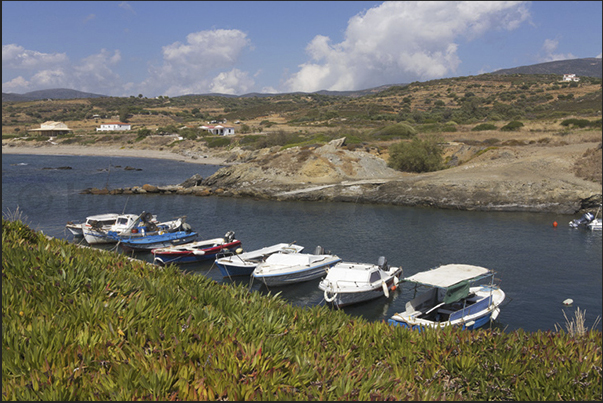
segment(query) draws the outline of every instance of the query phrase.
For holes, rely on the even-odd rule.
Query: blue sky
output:
[[[22,93],[48,88],[66,88],[113,96],[143,95],[147,97],[213,93],[244,94],[253,92],[274,93],[365,89],[387,84],[396,84],[450,77],[476,75],[501,69],[564,59],[602,57],[602,1],[470,2],[276,1],[40,1],[2,1],[2,92]]]

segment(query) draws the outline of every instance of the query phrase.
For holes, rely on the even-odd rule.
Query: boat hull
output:
[[[234,241],[214,246],[209,246],[205,248],[201,247],[193,250],[193,248],[186,250],[188,248],[186,244],[182,245],[182,249],[176,248],[168,248],[164,251],[154,250],[150,251],[154,254],[154,263],[161,265],[166,265],[171,263],[180,264],[195,263],[214,259],[218,254],[228,252],[233,252],[241,246],[241,241],[237,240],[232,240]]]
[[[66,227],[69,232],[73,235],[78,237],[82,237],[83,235],[82,226],[81,222],[80,224],[67,224]]]
[[[218,258],[216,261],[216,265],[219,269],[223,277],[240,276],[247,276],[251,275],[253,271],[257,266],[260,262],[254,262],[242,261],[240,264],[230,261],[226,264],[224,261],[220,262]]]
[[[324,299],[326,303],[336,307],[341,307],[371,300],[384,296],[389,297],[389,291],[394,290],[399,282],[399,278],[402,274],[402,267],[390,267],[384,257],[380,257],[381,262],[376,264],[351,262],[340,262],[330,269],[326,277],[319,283],[318,288],[324,292]]]
[[[500,312],[500,306],[505,297],[505,293],[500,289],[496,287],[486,286],[480,287],[471,287],[471,291],[480,297],[476,303],[461,310],[449,313],[449,320],[442,320],[421,318],[416,315],[422,312],[396,314],[389,319],[388,323],[395,326],[401,326],[413,330],[421,331],[427,328],[434,328],[459,327],[463,329],[470,330],[479,328],[489,323],[497,318]],[[433,312],[437,317],[439,310]]]
[[[325,299],[326,302],[336,307],[342,307],[351,305],[376,299],[385,296],[382,285],[372,287],[354,291],[338,290],[337,292],[330,294]],[[387,290],[392,290],[394,285],[394,281],[393,278],[386,282]],[[327,298],[332,299],[330,302]],[[320,289],[325,290],[319,287]]]
[[[277,272],[258,272],[262,265],[261,263],[252,273],[252,276],[268,286],[281,286],[313,280],[321,277],[326,274],[327,269],[342,260],[336,256],[334,258],[328,259],[320,263],[314,264],[308,267],[291,267],[286,270],[280,270]]]
[[[299,253],[305,248],[302,246],[284,243],[281,243],[266,247],[256,250],[219,258],[215,262],[221,273],[224,277],[239,276],[247,276],[251,275],[256,267],[269,256],[275,253]]]
[[[122,248],[127,251],[150,251],[156,248],[163,248],[175,245],[181,245],[192,241],[199,235],[195,232],[176,231],[159,235],[152,235],[134,238],[129,238],[117,237],[117,241]]]

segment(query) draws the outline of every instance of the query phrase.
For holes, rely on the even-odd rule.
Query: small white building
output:
[[[572,81],[577,82],[581,79],[578,77],[577,78],[575,74],[564,74],[563,79],[563,81],[568,81],[566,82]]]
[[[225,125],[221,124],[216,124],[218,125],[206,125],[200,126],[201,129],[206,130],[212,134],[217,135],[233,135],[235,134],[235,130],[234,126]]]
[[[67,127],[65,123],[52,121],[49,121],[42,123],[40,129],[31,129],[28,131],[39,133],[37,134],[51,136],[69,133],[73,131]]]
[[[96,131],[126,131],[131,130],[131,125],[127,123],[117,122],[110,122],[112,123],[101,124],[101,128],[96,128]]]

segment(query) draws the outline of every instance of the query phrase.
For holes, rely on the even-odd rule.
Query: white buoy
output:
[[[573,302],[574,301],[570,298],[569,298],[563,301],[564,306],[565,305],[571,305]]]

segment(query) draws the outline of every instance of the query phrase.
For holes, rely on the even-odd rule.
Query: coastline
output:
[[[168,151],[114,147],[101,147],[97,146],[91,147],[71,145],[59,145],[57,144],[32,147],[22,146],[2,146],[2,154],[19,154],[44,155],[104,156],[129,157],[140,158],[163,159],[199,164],[210,165],[227,165],[226,158],[207,155],[198,155],[192,154],[188,156]]]

